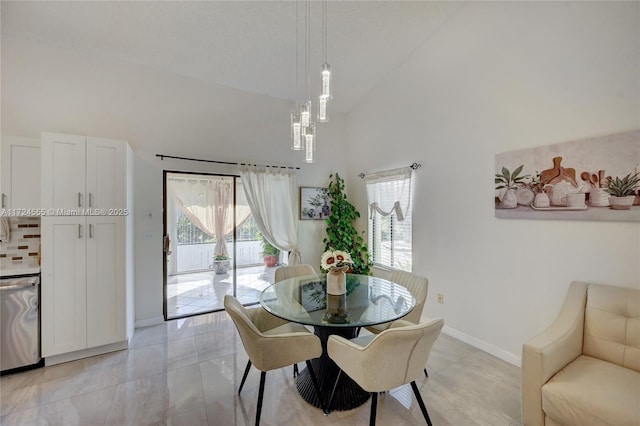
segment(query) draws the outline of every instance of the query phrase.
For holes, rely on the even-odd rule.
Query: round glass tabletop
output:
[[[266,288],[260,296],[260,303],[271,314],[293,322],[314,326],[341,327],[357,327],[374,325],[393,321],[406,315],[415,307],[415,299],[405,287],[382,278],[364,275],[346,274],[346,294],[338,296],[326,294],[326,275],[320,274],[292,278],[278,282]]]

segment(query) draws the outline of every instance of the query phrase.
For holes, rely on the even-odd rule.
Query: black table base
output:
[[[338,366],[329,358],[327,351],[327,341],[330,335],[334,334],[349,339],[357,337],[359,327],[330,327],[316,326],[313,331],[321,340],[323,352],[320,358],[311,360],[311,364],[319,383],[320,391],[326,405],[331,395],[339,370]],[[329,411],[344,411],[353,409],[362,405],[369,399],[370,394],[364,390],[346,374],[342,374],[330,407],[327,407]],[[299,393],[307,402],[317,407],[322,408],[314,389],[311,378],[306,368],[298,375],[296,386]]]

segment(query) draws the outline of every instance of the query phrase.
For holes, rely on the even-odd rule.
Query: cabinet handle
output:
[[[81,194],[82,193],[78,192],[78,207],[82,207],[81,198]]]
[[[4,193],[2,193],[1,200],[1,208],[5,208],[6,206],[6,194]]]
[[[80,224],[78,224],[78,239],[81,239],[82,237],[82,225]]]
[[[93,226],[91,223],[89,226],[89,238],[93,238]]]
[[[92,193],[89,193],[89,207],[92,207],[93,203],[93,197]]]

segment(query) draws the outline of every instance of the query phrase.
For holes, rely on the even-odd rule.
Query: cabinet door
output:
[[[40,141],[36,139],[21,138],[8,136],[2,136],[2,187],[1,202],[3,208],[20,209],[26,210],[31,209],[38,209],[40,205],[40,174]]]
[[[87,250],[87,347],[93,347],[122,341],[126,339],[126,301],[125,294],[126,290],[125,273],[125,217],[119,216],[95,216],[87,218],[88,229]]]
[[[84,217],[43,217],[41,223],[42,238],[41,293],[42,355],[45,357],[69,352],[86,348],[87,327],[86,322],[86,237],[87,231]]]
[[[120,209],[125,207],[125,142],[121,141],[89,137],[87,141],[86,162],[86,186],[88,207],[104,209]]]
[[[85,137],[81,136],[47,133],[42,133],[41,141],[42,145],[41,157],[42,165],[42,208],[52,208],[73,210],[88,207],[85,198]]]

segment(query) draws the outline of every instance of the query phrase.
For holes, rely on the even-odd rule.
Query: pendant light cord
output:
[[[307,0],[306,5],[306,71],[307,81],[306,85],[307,95],[307,99],[310,100],[310,24],[311,26],[310,19],[310,9],[311,7],[310,0]]]
[[[327,61],[327,1],[323,0],[322,7],[323,7],[322,14],[322,27],[323,35],[322,33],[323,41],[323,47],[322,45],[324,63],[328,62]]]

